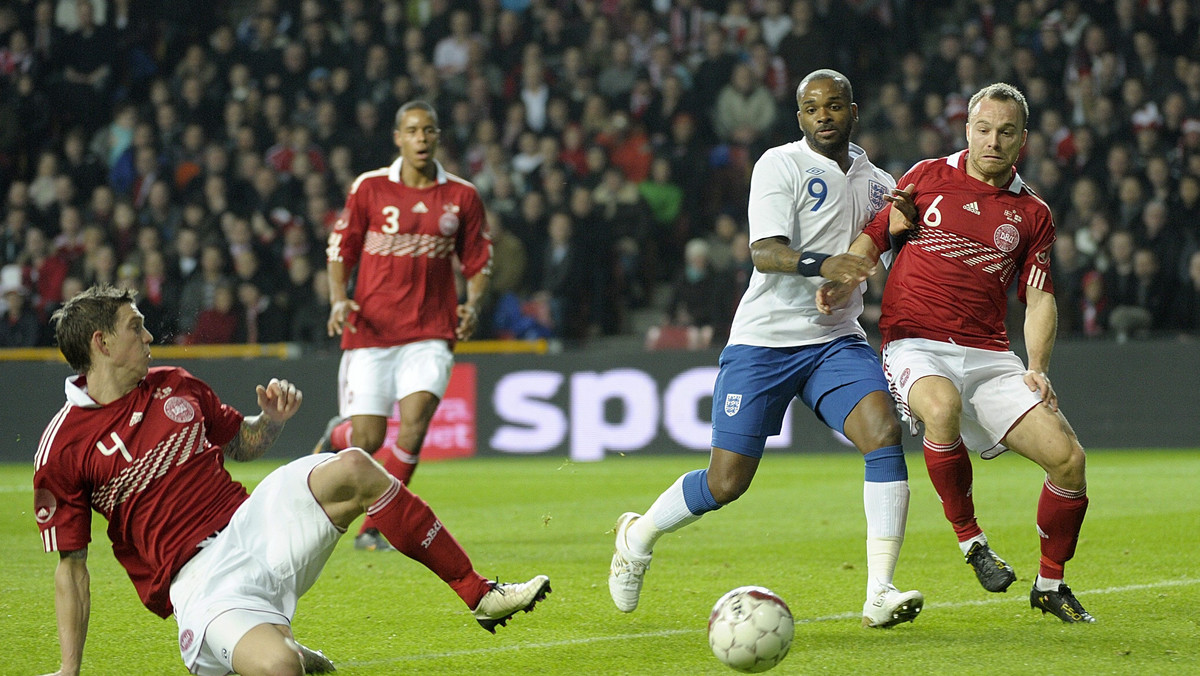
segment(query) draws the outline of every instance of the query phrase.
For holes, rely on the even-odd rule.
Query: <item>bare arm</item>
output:
[[[459,321],[456,331],[456,335],[459,340],[468,340],[474,332],[478,325],[479,305],[490,283],[490,274],[479,272],[467,280],[467,297],[464,303],[457,306],[457,314]]]
[[[799,274],[799,267],[806,257],[807,252],[797,252],[790,247],[785,237],[771,237],[758,240],[751,244],[751,258],[758,272],[770,274]],[[853,285],[863,282],[873,271],[874,263],[852,253],[844,253],[827,257],[820,263],[819,276]]]
[[[880,257],[881,253],[870,236],[860,233],[852,243],[847,252],[853,254],[866,258],[873,264],[877,263]]]
[[[90,576],[86,565],[87,547],[77,550],[60,553],[60,559],[55,572],[55,605],[61,657],[61,667],[57,675],[70,676],[79,675],[90,615]]]
[[[260,385],[256,387],[258,404],[262,409],[262,414],[244,418],[239,433],[222,449],[226,456],[237,461],[247,461],[259,458],[272,446],[283,429],[284,423],[296,413],[302,401],[302,393],[292,384],[285,380],[272,379],[266,387]]]
[[[355,326],[346,324],[346,319],[350,312],[357,312],[362,308],[353,300],[348,298],[346,292],[346,285],[345,264],[340,260],[326,262],[330,292],[330,314],[327,324],[328,336],[341,335],[344,329],[348,329],[352,332],[356,331]]]
[[[1024,326],[1024,335],[1029,366],[1024,378],[1031,391],[1039,391],[1044,405],[1053,410],[1057,410],[1057,396],[1052,387],[1047,374],[1056,337],[1057,327],[1057,310],[1055,297],[1052,293],[1026,286],[1027,303]]]
[[[824,314],[830,314],[835,310],[841,307],[848,301],[854,290],[858,286],[858,282],[850,283],[839,280],[831,280],[818,289],[816,296],[816,302],[819,311]],[[878,261],[881,253],[871,238],[864,233],[858,235],[849,248],[847,255],[855,256],[867,262],[873,270]]]

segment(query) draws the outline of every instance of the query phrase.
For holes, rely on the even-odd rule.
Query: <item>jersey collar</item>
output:
[[[389,166],[388,179],[395,183],[401,183],[401,169],[403,158],[399,157]],[[440,185],[447,182],[447,173],[442,165],[435,158],[434,162],[437,170],[436,183]]]
[[[965,164],[968,152],[969,150],[965,149],[944,158],[947,164],[966,173]],[[1000,188],[1019,195],[1024,186],[1023,181],[1017,172],[1014,165],[1012,175],[1008,183]]]
[[[65,392],[68,403],[77,407],[90,408],[101,408],[100,404],[94,401],[87,392],[85,376],[79,375],[67,377],[65,384]]]
[[[869,161],[863,148],[851,142],[848,145],[848,151],[850,162],[850,167],[847,171],[848,174],[855,166]],[[832,165],[840,170],[838,163],[834,160],[814,150],[808,143],[806,139],[800,139],[799,143],[805,153],[816,160]]]

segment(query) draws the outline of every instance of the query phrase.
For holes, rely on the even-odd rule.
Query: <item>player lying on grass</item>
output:
[[[246,462],[262,456],[301,406],[302,394],[291,382],[276,379],[256,388],[261,415],[247,417],[223,403],[207,385],[179,367],[149,367],[152,339],[130,291],[105,286],[88,289],[67,302],[54,316],[58,347],[79,375],[66,379],[67,402],[44,431],[35,459],[35,515],[46,551],[61,554],[55,574],[55,601],[63,674],[79,674],[90,612],[89,574],[86,564],[93,509],[106,518],[115,556],[128,573],[144,605],[163,618],[176,615],[181,656],[192,674],[315,674],[333,669],[327,658],[296,643],[290,627],[299,597],[315,582],[339,538],[357,517],[368,512],[395,548],[430,568],[462,598],[480,624],[492,633],[518,611],[528,611],[550,591],[548,578],[540,575],[525,583],[499,584],[478,575],[464,551],[425,502],[412,493],[360,449],[300,458],[274,471],[250,494],[225,471],[225,458]]]

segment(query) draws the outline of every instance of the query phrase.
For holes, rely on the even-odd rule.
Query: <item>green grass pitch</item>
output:
[[[752,488],[741,500],[660,541],[637,612],[626,615],[614,610],[605,587],[615,518],[625,510],[641,511],[684,471],[703,466],[706,456],[615,456],[597,464],[577,464],[549,458],[492,459],[423,464],[412,487],[431,504],[483,574],[511,581],[546,572],[555,590],[532,614],[520,614],[494,637],[479,629],[456,596],[423,567],[399,555],[356,552],[345,537],[315,588],[301,602],[294,629],[302,642],[325,651],[346,676],[386,674],[731,674],[708,650],[705,629],[709,610],[723,591],[749,583],[770,587],[788,601],[797,619],[795,642],[776,674],[996,673],[1000,674],[1200,674],[1200,565],[1196,564],[1200,529],[1200,451],[1174,451],[1092,451],[1089,456],[1090,507],[1068,581],[1098,622],[1091,626],[1068,625],[1029,609],[1028,595],[1039,557],[1034,517],[1043,475],[1036,466],[1009,453],[989,462],[975,460],[975,493],[980,519],[996,550],[1016,567],[1020,578],[1006,595],[983,592],[960,556],[918,455],[909,455],[913,501],[896,584],[924,591],[928,602],[917,622],[878,632],[859,627],[865,580],[860,458],[853,452],[829,455],[767,455]],[[0,474],[0,646],[0,674],[40,674],[58,668],[52,573],[57,557],[42,553],[32,512],[31,466],[2,465]],[[183,674],[173,620],[162,621],[140,606],[130,582],[116,564],[98,517],[91,552],[92,614],[83,672],[93,674]],[[278,463],[229,464],[237,479],[252,485]]]

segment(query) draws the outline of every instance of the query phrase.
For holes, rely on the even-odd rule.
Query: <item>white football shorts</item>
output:
[[[416,392],[427,391],[441,399],[447,387],[453,366],[453,354],[445,340],[426,340],[393,347],[360,348],[343,351],[339,369],[339,414],[343,417],[358,415],[391,416],[396,401]]]
[[[1001,442],[1016,423],[1029,411],[1042,402],[1039,393],[1028,388],[1023,379],[1027,370],[1020,358],[1010,351],[995,351],[918,338],[895,340],[885,345],[882,355],[884,372],[902,418],[908,422],[913,436],[918,434],[918,421],[909,409],[908,396],[913,383],[925,376],[940,376],[949,380],[961,394],[962,408],[960,431],[965,444],[985,459],[990,459],[1008,450]]]
[[[191,673],[206,676],[222,676],[233,671],[233,652],[238,642],[251,628],[264,623],[290,626],[299,598],[314,584],[343,532],[331,522],[307,485],[309,476],[314,467],[336,456],[322,454],[302,457],[270,473],[238,508],[227,527],[217,534],[177,573],[170,587],[170,596],[178,626],[181,656]]]

